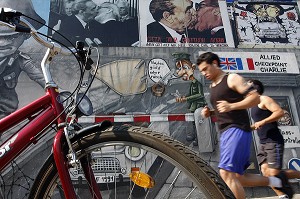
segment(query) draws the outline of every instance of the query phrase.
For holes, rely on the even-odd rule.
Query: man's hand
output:
[[[176,102],[182,102],[180,103],[185,102],[187,101],[187,100],[185,96],[180,96],[182,97],[177,97],[176,100]]]
[[[52,35],[56,32],[60,30],[61,22],[61,20],[58,20],[58,22],[54,27],[53,25]]]
[[[201,113],[202,117],[206,118],[211,116],[211,112],[209,108],[207,107],[209,106],[205,106],[201,111]]]
[[[265,120],[260,120],[262,121],[255,122],[254,125],[253,125],[250,127],[254,130],[256,130],[260,128],[266,124]]]
[[[221,101],[217,101],[217,109],[219,113],[223,113],[228,112],[232,110],[231,108],[231,104],[229,102],[222,100]]]

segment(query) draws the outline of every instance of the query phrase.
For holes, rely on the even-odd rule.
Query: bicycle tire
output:
[[[170,187],[175,185],[167,185],[167,191],[170,193],[161,193],[167,181],[160,180],[168,177],[155,176],[165,173],[171,169],[163,169],[160,164],[158,168],[156,162],[164,162],[163,167],[167,168],[171,168],[172,172],[180,170],[178,175],[185,174],[184,180],[192,180],[191,185],[198,189],[186,192],[191,196],[186,198],[195,198],[218,198],[234,198],[233,194],[215,170],[198,156],[196,152],[170,137],[143,127],[123,125],[124,126],[113,126],[101,132],[92,132],[86,135],[81,135],[71,142],[73,147],[79,159],[84,154],[94,152],[99,153],[100,147],[113,147],[116,153],[118,147],[131,145],[147,151],[143,161],[149,161],[150,157],[156,157],[149,168],[147,168],[148,172],[155,177],[161,187],[155,189],[141,188],[137,186],[133,186],[131,181],[125,183],[120,178],[113,183],[119,187],[114,190],[110,190],[111,183],[103,183],[98,185],[107,188],[106,193],[110,194],[109,198],[127,198],[123,194],[130,194],[129,198],[161,198],[162,194],[171,196],[174,187],[170,192]],[[63,198],[57,171],[54,160],[53,155],[50,155],[40,171],[32,187],[29,197],[31,199]],[[82,178],[78,178],[78,182],[74,180],[74,186],[79,193],[83,187]],[[123,182],[125,185],[126,191],[119,191],[119,188],[123,190]],[[134,191],[139,194],[132,195],[133,189],[143,191]],[[178,177],[171,180],[179,182]],[[83,194],[80,198],[87,197]],[[127,191],[127,187],[128,187],[132,190]],[[174,167],[169,167],[172,163]],[[144,167],[141,163],[140,168]],[[100,153],[106,154],[105,151]],[[153,172],[156,172],[154,176]],[[176,198],[182,198],[180,196]]]

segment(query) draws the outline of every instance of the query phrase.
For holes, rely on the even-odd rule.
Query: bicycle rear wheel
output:
[[[150,199],[173,198],[214,198],[218,199],[223,198],[234,198],[232,193],[215,170],[211,167],[194,152],[179,142],[169,137],[146,128],[124,125],[126,126],[114,126],[100,132],[95,132],[80,136],[76,140],[72,140],[72,144],[73,148],[76,152],[78,159],[88,156],[93,160],[92,166],[98,186],[100,187],[102,198],[117,198],[121,199],[128,198],[137,199],[146,198]],[[58,175],[53,156],[52,154],[46,162],[39,173],[32,188],[29,198],[34,199],[44,199],[48,198],[57,199],[64,198],[61,184]],[[89,189],[81,170],[80,165],[76,168],[70,168],[69,172],[78,198],[92,198],[89,194]],[[144,185],[138,186],[138,181],[133,176],[137,172],[149,180],[143,181]],[[150,188],[153,184],[154,181],[154,186]]]

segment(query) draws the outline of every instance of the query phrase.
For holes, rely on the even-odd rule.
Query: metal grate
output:
[[[118,159],[113,157],[103,157],[101,158],[95,158],[95,162],[92,166],[93,171],[97,173],[121,173],[121,168],[120,163]],[[83,173],[81,166],[80,165],[79,173]]]

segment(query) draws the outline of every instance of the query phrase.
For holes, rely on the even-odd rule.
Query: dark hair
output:
[[[177,7],[173,4],[173,0],[153,0],[150,2],[149,9],[149,10],[153,17],[156,21],[160,21],[163,17],[163,13],[166,11],[170,13],[170,14],[174,14],[174,9]]]
[[[258,80],[253,79],[249,79],[251,80],[248,80],[248,82],[252,83],[253,86],[257,91],[261,96],[264,92],[264,88],[263,83]]]
[[[217,61],[217,64],[219,68],[220,66],[220,60],[218,55],[211,52],[208,52],[204,53],[198,56],[197,61],[196,60],[197,65],[199,65],[203,62],[206,62],[207,64],[211,64],[214,62],[212,61]]]

